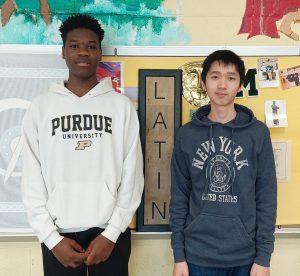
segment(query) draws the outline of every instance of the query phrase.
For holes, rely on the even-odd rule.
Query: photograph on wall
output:
[[[285,140],[287,141],[272,141],[273,150],[275,162],[276,170],[276,176],[278,181],[281,182],[287,182],[290,180],[291,168],[291,141]]]
[[[276,58],[261,58],[259,59],[258,60],[258,69],[259,87],[261,88],[278,87],[279,85],[278,61],[278,59]]]
[[[300,65],[297,66],[288,68],[280,70],[280,76],[282,87],[283,90],[288,89],[290,88],[299,86],[300,84],[299,75],[300,77]]]
[[[116,92],[120,93],[124,93],[123,82],[123,66],[122,62],[116,62],[118,61],[110,62],[104,62],[100,61],[98,65],[96,72],[98,81],[99,81],[104,78],[109,77],[111,78],[113,88],[114,88]]]
[[[288,123],[286,111],[286,101],[284,100],[267,100],[265,103],[265,112],[266,124],[269,128],[282,127],[288,127]]]

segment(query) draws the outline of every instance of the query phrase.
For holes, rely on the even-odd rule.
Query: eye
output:
[[[74,49],[78,48],[78,44],[70,44],[69,47]]]
[[[89,44],[88,49],[96,50],[97,48],[97,46],[95,45],[90,45]]]
[[[230,82],[231,81],[235,81],[237,79],[234,77],[229,77]]]

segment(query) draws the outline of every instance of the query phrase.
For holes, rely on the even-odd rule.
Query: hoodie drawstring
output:
[[[234,128],[232,128],[231,131],[231,139],[232,143],[230,155],[230,178],[231,184],[230,182],[231,188],[231,195],[234,196],[234,179],[233,175],[234,171],[234,156],[233,158],[234,154],[234,149],[235,141],[234,132]]]
[[[211,181],[210,177],[211,161],[211,155],[212,157],[211,151],[211,147],[213,135],[213,125],[210,125],[209,135],[208,150],[208,159],[207,170],[206,181],[205,185],[204,194],[207,194],[209,189],[209,185]]]
[[[210,125],[209,134],[208,153],[208,160],[206,176],[206,181],[204,191],[205,196],[207,194],[209,190],[209,186],[211,182],[211,176],[210,172],[211,168],[211,161],[212,157],[211,148],[213,136],[213,125]],[[231,139],[232,143],[230,155],[230,166],[229,170],[230,174],[230,181],[229,185],[231,186],[230,191],[231,189],[231,195],[234,196],[234,176],[233,178],[234,170],[234,147],[235,143],[234,128],[231,128]]]

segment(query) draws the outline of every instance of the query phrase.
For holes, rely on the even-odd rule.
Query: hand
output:
[[[250,272],[250,276],[270,276],[270,268],[268,267],[264,267],[259,265],[255,263],[254,263],[252,267]]]
[[[173,272],[173,276],[189,276],[189,274],[187,262],[184,261],[184,262],[175,263],[174,266]]]
[[[53,253],[58,260],[66,267],[70,267],[75,268],[79,266],[84,263],[85,258],[84,249],[75,241],[71,239],[67,238],[64,237],[52,250]]]
[[[88,265],[98,264],[107,260],[111,254],[114,248],[115,244],[115,243],[100,234],[92,241],[86,251],[86,257],[85,264]]]

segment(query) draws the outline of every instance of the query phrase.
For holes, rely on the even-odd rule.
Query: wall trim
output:
[[[103,46],[103,56],[142,56],[146,57],[149,56],[166,57],[171,56],[178,57],[183,56],[193,57],[206,56],[212,52],[219,49],[229,49],[241,56],[292,56],[300,56],[300,46],[224,46],[219,46]],[[2,44],[0,47],[0,53],[29,54],[60,54],[62,45],[37,45],[7,44]]]

